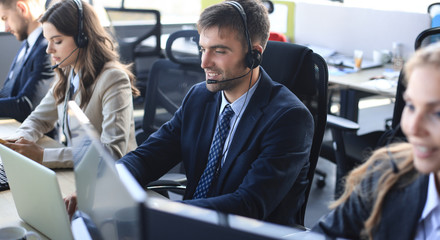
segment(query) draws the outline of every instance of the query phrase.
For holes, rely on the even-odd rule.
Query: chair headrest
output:
[[[199,35],[197,30],[181,30],[170,34],[166,44],[166,49],[165,49],[167,57],[173,62],[180,64],[188,65],[196,65],[200,66],[201,62],[200,54],[198,50],[199,46]],[[198,54],[194,56],[194,53],[185,53],[180,52],[180,54],[176,51],[172,49],[173,44],[178,38],[182,38],[186,41],[191,41],[197,45],[197,50]],[[186,47],[188,46],[183,46]]]
[[[262,67],[274,81],[278,82],[284,85],[296,94],[299,93],[304,93],[313,94],[317,91],[314,73],[314,64],[312,58],[313,50],[301,45],[290,43],[274,41],[269,41],[263,54]]]

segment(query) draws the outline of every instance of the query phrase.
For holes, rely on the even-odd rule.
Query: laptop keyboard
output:
[[[9,190],[9,186],[4,169],[3,164],[4,163],[0,162],[0,191]]]

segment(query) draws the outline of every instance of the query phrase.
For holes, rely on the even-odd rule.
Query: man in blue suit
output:
[[[5,30],[13,34],[19,41],[24,41],[11,65],[11,67],[0,93],[0,117],[4,117],[13,118],[19,121],[23,121],[33,110],[36,107],[47,92],[53,80],[54,74],[50,67],[51,66],[50,57],[46,54],[47,42],[44,38],[42,33],[42,29],[38,20],[41,15],[44,11],[44,5],[38,0],[0,0],[0,16],[5,24]]]
[[[273,81],[259,65],[269,34],[269,22],[266,9],[259,1],[249,0],[240,0],[216,4],[204,10],[198,22],[202,60],[201,66],[206,72],[206,82],[195,85],[188,93],[181,106],[170,121],[166,123],[134,151],[123,157],[119,162],[123,163],[140,183],[144,185],[159,178],[179,162],[183,162],[187,178],[187,186],[183,202],[198,206],[286,225],[292,225],[299,222],[298,213],[304,201],[307,181],[308,162],[314,128],[312,115],[296,96],[285,87]]]

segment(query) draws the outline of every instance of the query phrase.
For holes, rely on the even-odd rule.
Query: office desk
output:
[[[340,116],[356,122],[358,121],[358,103],[361,98],[373,95],[379,95],[392,98],[395,97],[397,85],[397,77],[387,80],[383,79],[369,80],[372,78],[382,76],[386,70],[391,68],[391,66],[387,65],[385,67],[368,69],[362,70],[358,72],[348,73],[341,75],[337,74],[335,75],[330,72],[329,79],[329,83],[337,85],[340,91]]]
[[[17,128],[21,125],[21,123],[13,119],[0,119],[0,138],[5,139],[13,134]],[[48,148],[55,148],[64,146],[49,137],[45,136],[36,143],[43,147]]]

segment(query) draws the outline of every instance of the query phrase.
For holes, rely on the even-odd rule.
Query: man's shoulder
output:
[[[50,58],[50,54],[47,54],[46,50],[48,45],[47,40],[43,37],[39,37],[35,43],[35,44],[32,49],[32,51],[29,55],[29,59],[33,59],[37,61],[43,61],[43,63],[47,63],[46,62],[45,60],[49,60]]]
[[[273,80],[269,75],[265,74],[266,75],[263,75],[261,83],[259,87],[263,89],[263,92],[270,92],[270,102],[273,103],[279,103],[283,105],[293,105],[291,104],[298,105],[303,105],[300,99],[291,91],[284,85],[280,83]]]

